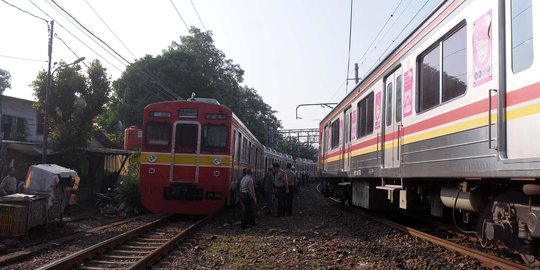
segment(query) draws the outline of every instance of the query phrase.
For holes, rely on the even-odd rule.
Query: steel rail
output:
[[[96,244],[71,255],[50,263],[37,269],[38,270],[47,270],[52,269],[56,270],[61,269],[70,269],[79,265],[86,260],[94,257],[127,241],[136,237],[140,234],[157,226],[169,219],[172,216],[167,216],[139,227],[109,239],[103,242]]]
[[[179,242],[185,240],[189,235],[203,226],[211,220],[212,220],[213,216],[207,216],[207,217],[189,226],[188,228],[177,234],[170,240],[138,261],[127,269],[144,269],[150,265],[166,253]]]
[[[427,241],[445,248],[445,249],[456,252],[461,254],[478,260],[484,265],[493,269],[509,270],[532,269],[524,265],[520,264],[477,250],[454,243],[429,234],[382,218],[375,217],[359,209],[353,208],[349,208],[354,210],[354,212],[371,219],[379,223],[387,225],[413,236]],[[329,198],[335,203],[341,205],[339,201]],[[320,185],[318,185],[317,190],[320,194]]]

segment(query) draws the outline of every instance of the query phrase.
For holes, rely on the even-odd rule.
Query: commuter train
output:
[[[250,167],[256,181],[262,179],[266,170],[274,163],[280,163],[283,168],[288,162],[296,166],[309,169],[312,174],[316,171],[316,162],[302,159],[293,160],[291,156],[279,153],[263,146],[230,109],[222,105],[215,99],[194,98],[187,101],[173,101],[150,104],[144,110],[140,173],[140,192],[143,205],[152,212],[203,215],[212,214],[224,207],[237,201],[237,184],[242,176],[242,169]]]
[[[319,132],[321,145],[318,164],[328,194],[363,208],[412,212],[454,222],[457,227],[474,230],[483,243],[499,243],[523,257],[530,266],[538,267],[540,254],[540,98],[540,42],[535,38],[540,36],[540,3],[530,0],[456,0],[442,2],[391,52],[321,121]]]

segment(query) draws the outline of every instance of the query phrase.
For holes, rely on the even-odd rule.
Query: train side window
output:
[[[340,127],[339,123],[339,119],[332,123],[332,124],[331,130],[332,128],[331,137],[331,148],[333,149],[338,147],[339,143],[339,129]]]
[[[373,132],[374,118],[374,96],[373,92],[372,92],[358,103],[358,107],[357,111],[358,115],[357,120],[357,137],[359,138],[372,133]]]
[[[223,125],[205,125],[203,129],[203,147],[208,148],[227,148],[227,130],[228,132],[227,126]]]
[[[401,75],[397,77],[396,82],[396,105],[395,116],[396,122],[401,122],[402,118],[402,75]]]
[[[386,102],[386,125],[388,126],[392,124],[392,101],[393,95],[392,97],[393,87],[393,83],[391,82],[387,84],[386,95],[387,95]]]
[[[512,33],[511,37],[512,41],[512,69],[515,74],[529,68],[532,64],[534,56],[533,49],[533,29],[532,6],[532,0],[511,0],[511,10],[512,24],[511,22]]]
[[[170,142],[171,126],[169,123],[163,122],[148,122],[146,128],[146,144],[149,146],[158,146],[162,147],[164,146],[168,146]]]
[[[418,61],[418,77],[419,84],[418,89],[417,108],[417,112],[422,112],[461,95],[467,90],[467,57],[466,28],[464,24],[460,24],[458,29],[451,32],[419,56]]]

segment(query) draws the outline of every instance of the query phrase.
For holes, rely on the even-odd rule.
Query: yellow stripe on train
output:
[[[171,164],[171,159],[172,155],[169,153],[164,153],[142,152],[141,155],[141,164],[158,164],[167,165]],[[204,166],[210,166],[229,167],[231,164],[231,156],[219,155],[200,155],[199,165]],[[175,154],[174,157],[174,163],[177,165],[197,165],[197,155]]]
[[[403,138],[402,145],[404,145],[434,138],[483,126],[487,124],[488,120],[488,116],[484,115],[473,119],[462,121],[448,126],[435,129],[425,132],[421,132],[409,135]],[[508,121],[540,113],[540,108],[539,103],[534,103],[507,111],[507,119]],[[374,152],[377,151],[376,146],[369,146],[364,148],[352,151],[351,156],[356,156]],[[333,162],[341,159],[341,155],[333,157],[324,160],[327,162]],[[392,140],[385,143],[386,150],[392,148]],[[496,123],[497,113],[492,113],[493,123]]]

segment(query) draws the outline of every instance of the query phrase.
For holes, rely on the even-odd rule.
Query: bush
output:
[[[120,177],[117,185],[115,190],[118,195],[118,201],[120,205],[119,209],[127,214],[136,214],[140,213],[143,209],[140,198],[139,189],[139,178],[140,152],[138,152],[132,155],[131,155],[129,159],[128,174]]]

